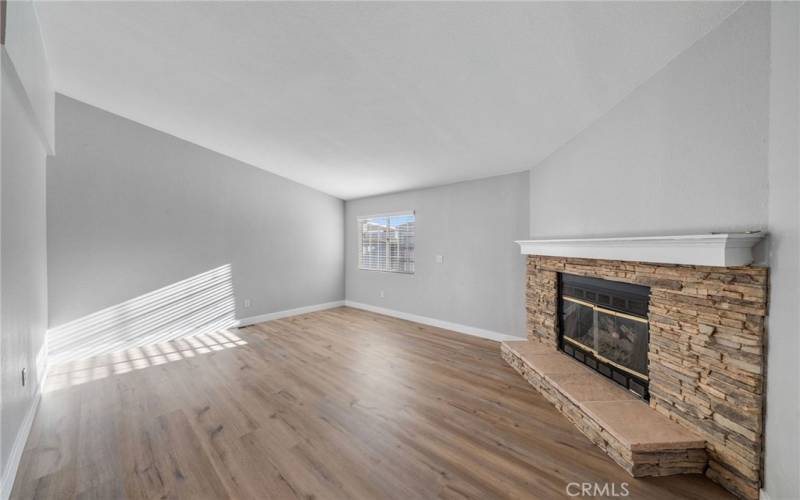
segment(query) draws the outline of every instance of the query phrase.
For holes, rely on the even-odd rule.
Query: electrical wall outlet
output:
[[[443,264],[443,259],[444,261],[443,255],[436,255],[436,263],[439,264]]]
[[[385,294],[383,290],[382,289],[379,293],[379,297],[382,298],[386,297],[385,296]]]
[[[244,308],[248,308],[251,307],[251,299],[244,299],[244,304],[243,302]]]

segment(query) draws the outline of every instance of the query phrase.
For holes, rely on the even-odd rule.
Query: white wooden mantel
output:
[[[522,254],[533,255],[631,261],[671,264],[714,266],[726,267],[747,265],[753,262],[752,249],[766,234],[761,232],[752,233],[716,233],[693,235],[623,237],[603,238],[559,239],[518,240]]]

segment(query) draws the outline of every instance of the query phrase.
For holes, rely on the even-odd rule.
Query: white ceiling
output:
[[[55,85],[59,92],[331,194],[348,199],[530,169],[596,119],[735,10],[741,3],[498,3],[115,2],[37,2]]]

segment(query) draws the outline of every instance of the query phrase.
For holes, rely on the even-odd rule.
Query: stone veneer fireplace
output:
[[[629,325],[628,333],[639,335],[643,323],[647,328],[647,371],[641,374],[641,358],[633,362],[639,367],[633,371],[646,376],[648,401],[640,402],[702,438],[708,458],[705,475],[740,497],[757,500],[761,483],[762,456],[765,319],[767,311],[767,268],[746,266],[726,267],[646,263],[629,261],[529,255],[527,271],[528,340],[563,351],[562,322],[568,320],[560,309],[559,297],[567,275],[566,283],[593,284],[595,279],[649,288],[649,302],[643,316],[648,322]],[[584,315],[597,318],[595,301],[585,301]],[[642,343],[633,347],[634,338],[626,349],[639,358]],[[520,369],[504,347],[504,357],[525,376],[526,368]],[[574,411],[565,413],[587,436]],[[589,437],[601,447],[614,447],[600,438]]]

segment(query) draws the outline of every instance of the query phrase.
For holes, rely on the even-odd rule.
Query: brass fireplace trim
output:
[[[623,366],[609,359],[598,353],[598,351],[593,348],[588,346],[569,337],[564,336],[563,339],[579,347],[584,350],[591,352],[596,358],[621,370],[641,378],[645,380],[649,381],[648,376],[639,372]]]
[[[567,296],[562,296],[562,299],[592,308],[593,310],[605,313],[606,314],[643,323],[648,323],[648,319],[615,311],[587,302]]]

